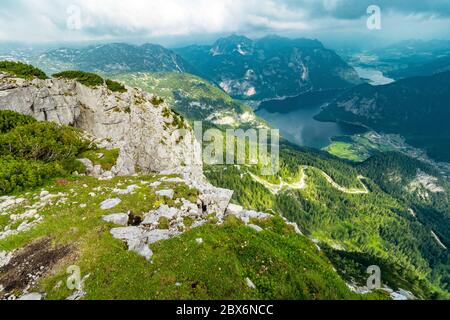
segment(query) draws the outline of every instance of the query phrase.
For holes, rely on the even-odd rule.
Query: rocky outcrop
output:
[[[61,124],[72,125],[83,130],[100,146],[113,149],[118,147],[121,151],[117,163],[113,170],[115,175],[131,175],[137,172],[157,172],[165,170],[176,170],[182,167],[191,167],[191,171],[197,170],[201,163],[201,150],[191,130],[180,130],[178,121],[174,121],[175,116],[165,103],[156,105],[152,104],[152,95],[142,91],[128,87],[125,93],[112,92],[105,86],[90,88],[75,81],[55,78],[46,80],[35,79],[31,81],[17,78],[3,74],[0,78],[0,110],[11,110],[34,117],[39,120],[53,121]]]

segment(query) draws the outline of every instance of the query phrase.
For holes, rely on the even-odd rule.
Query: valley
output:
[[[419,299],[448,299],[449,273],[450,222],[448,166],[430,159],[395,133],[376,133],[367,127],[383,130],[362,118],[351,118],[355,113],[374,114],[400,90],[401,81],[394,82],[370,68],[357,70],[316,41],[269,38],[253,41],[240,37],[221,38],[212,46],[197,46],[172,50],[150,45],[132,46],[116,44],[69,50],[53,48],[36,62],[47,71],[59,72],[51,76],[32,66],[0,64],[0,106],[2,110],[12,110],[39,120],[39,130],[31,119],[9,114],[0,117],[3,173],[1,180],[0,252],[0,298],[20,298],[39,294],[42,299],[393,299],[400,297]],[[280,146],[280,170],[275,175],[260,177],[258,166],[214,166],[201,164],[202,145],[191,137],[172,137],[181,128],[190,133],[193,121],[203,121],[206,128],[279,128],[284,138]],[[64,161],[51,153],[36,153],[26,143],[33,141],[38,146],[45,142],[38,139],[40,130],[58,137],[59,131],[48,131],[49,120],[84,132],[89,140],[70,148],[70,159]],[[43,254],[59,248],[67,254],[53,261],[37,262],[44,270],[30,269],[37,281],[29,282],[21,278],[19,287],[12,282],[18,271],[12,266],[28,264],[21,257],[34,248]],[[376,264],[383,269],[383,290],[364,291],[367,267]],[[66,268],[74,264],[83,269],[83,286],[72,291],[60,284],[66,277]],[[297,76],[299,70],[291,59],[293,54],[304,74],[302,83],[281,90],[277,86],[288,81],[293,67]],[[368,95],[380,96],[388,88],[395,88],[373,106],[366,101]],[[265,67],[241,78],[243,70],[253,63]],[[31,136],[15,149],[10,140],[22,135]],[[284,57],[277,63],[261,58],[261,49],[265,54]],[[268,69],[286,76],[278,83],[269,76]],[[312,76],[326,69],[335,75],[330,78]],[[420,79],[405,81],[433,93],[433,88],[422,88]],[[376,86],[354,81],[358,74]],[[60,68],[77,68],[83,71],[61,72]],[[18,174],[18,170],[29,172],[29,177]],[[399,106],[407,105],[399,98]]]

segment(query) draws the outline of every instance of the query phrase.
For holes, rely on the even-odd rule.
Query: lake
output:
[[[387,77],[380,71],[375,69],[369,68],[358,67],[354,67],[354,68],[357,72],[360,78],[368,80],[369,84],[374,85],[372,86],[377,86],[389,84],[395,82],[395,80]]]
[[[337,123],[325,122],[321,122],[314,119],[314,116],[318,114],[321,110],[320,106],[310,107],[300,108],[294,111],[287,113],[272,113],[264,109],[260,109],[255,113],[273,126],[279,129],[283,137],[291,142],[302,146],[306,146],[321,149],[327,146],[331,143],[331,138],[336,136],[357,134],[366,132],[366,129],[358,126]],[[277,101],[273,103],[279,105],[281,101]],[[265,102],[266,106],[271,102]]]

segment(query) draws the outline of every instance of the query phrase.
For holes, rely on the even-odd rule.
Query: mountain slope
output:
[[[450,128],[447,123],[450,116],[450,106],[448,102],[450,98],[450,72],[446,72],[427,77],[420,77],[405,79],[389,85],[375,87],[368,85],[362,85],[348,91],[342,95],[334,102],[325,108],[317,118],[326,121],[339,121],[360,123],[384,133],[395,133],[404,136],[409,144],[426,150],[430,157],[440,161],[450,162]]]
[[[153,92],[171,104],[175,110],[191,121],[207,121],[217,126],[242,127],[255,127],[266,126],[262,120],[258,119],[250,107],[233,99],[227,94],[209,82],[198,77],[187,73],[127,73],[117,75],[116,74],[115,78],[131,86],[139,88],[148,92]]]
[[[25,181],[22,189],[7,190],[0,200],[0,299],[141,299],[385,299],[389,296],[384,292],[377,291],[362,295],[351,291],[324,254],[291,223],[278,215],[246,210],[230,203],[233,191],[216,188],[206,182],[202,174],[189,166],[189,158],[202,155],[196,142],[189,139],[191,131],[187,124],[169,109],[169,105],[142,91],[104,80],[97,75],[80,72],[64,72],[51,79],[28,79],[36,70],[29,68],[11,68],[0,73],[0,151],[0,187],[19,177]],[[81,157],[78,166],[60,176],[55,161],[71,156]],[[48,163],[42,175],[36,174],[36,167],[12,168],[8,162],[38,162]],[[65,286],[69,273],[80,271],[80,282],[73,287]],[[183,139],[172,135],[182,128],[188,133]],[[104,143],[106,150],[95,148]],[[88,141],[81,143],[81,136]]]
[[[255,41],[241,36],[232,36],[218,40],[213,46],[192,46],[174,50],[181,56],[197,68],[201,76],[220,85],[225,91],[235,98],[259,100],[263,99],[295,95],[312,89],[316,90],[342,88],[347,88],[360,83],[360,79],[353,68],[349,67],[336,53],[327,49],[317,40],[299,39],[294,40],[273,36],[263,38]]]
[[[183,59],[173,52],[159,45],[151,44],[146,44],[139,46],[120,43],[115,43],[82,48],[78,49],[66,48],[51,50],[39,55],[30,58],[30,62],[50,74],[65,70],[79,70],[93,72],[97,72],[103,74],[114,74],[122,72],[193,72],[194,69]]]
[[[274,210],[298,224],[302,231],[323,248],[331,247],[327,254],[343,274],[347,273],[346,279],[358,286],[365,286],[364,276],[366,270],[361,267],[353,277],[354,265],[379,265],[384,272],[383,283],[395,289],[404,289],[412,291],[417,297],[436,297],[436,291],[443,297],[448,296],[448,266],[450,261],[448,250],[439,243],[444,241],[449,222],[447,218],[436,218],[440,215],[448,215],[449,211],[445,201],[448,197],[448,186],[437,180],[436,185],[447,190],[445,194],[435,196],[441,201],[439,206],[431,200],[427,204],[428,208],[434,208],[434,217],[416,219],[409,212],[416,207],[405,201],[403,197],[389,189],[384,189],[384,184],[376,179],[386,167],[366,171],[360,167],[351,165],[321,152],[282,144],[281,153],[281,171],[273,177],[260,177],[257,170],[243,166],[238,168],[210,166],[206,171],[207,176],[216,186],[235,189],[234,200],[245,206],[265,211]],[[430,211],[423,210],[420,214],[427,215]],[[437,227],[439,220],[443,227]],[[345,259],[341,255],[348,255]]]
[[[438,73],[442,73],[450,70],[450,53],[449,56],[446,56],[438,58],[429,62],[415,64],[404,69],[399,70],[390,72],[390,75],[396,78],[404,78],[422,76],[430,76]]]

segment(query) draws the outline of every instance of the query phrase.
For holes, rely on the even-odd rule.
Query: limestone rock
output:
[[[123,195],[130,194],[135,191],[135,190],[139,188],[137,185],[131,185],[124,189],[114,189],[113,191],[118,194]]]
[[[30,294],[26,294],[20,297],[18,300],[29,301],[37,301],[42,300],[42,294],[38,293],[28,293]]]
[[[263,231],[264,230],[260,227],[256,225],[252,224],[248,224],[248,228],[249,227],[253,229],[257,232],[258,232],[258,233]]]
[[[106,210],[114,208],[116,206],[121,203],[121,199],[115,198],[113,199],[108,199],[102,202],[101,204],[101,208],[102,210]]]
[[[7,265],[11,259],[13,255],[11,254],[13,253],[3,252],[5,251],[0,251],[0,268]]]
[[[146,214],[142,223],[144,225],[152,225],[157,223],[161,217],[168,218],[166,219],[171,220],[175,218],[180,215],[180,211],[176,208],[172,208],[166,205],[161,205],[157,210],[153,211],[150,212]]]
[[[157,230],[153,230],[147,233],[148,241],[149,244],[155,243],[159,241],[168,239],[170,238],[170,234],[169,230],[161,230],[155,229]]]
[[[155,192],[155,194],[160,196],[170,198],[168,199],[173,199],[174,195],[174,190],[168,189],[164,190],[160,190]]]
[[[100,86],[93,88],[87,87],[76,81],[56,78],[45,80],[35,79],[31,81],[17,78],[7,75],[3,75],[0,79],[0,110],[10,110],[32,116],[41,121],[46,120],[77,127],[85,131],[87,135],[91,135],[99,146],[109,148],[117,148],[121,150],[115,166],[111,171],[113,175],[134,175],[138,167],[142,173],[158,172],[166,170],[178,170],[182,167],[198,167],[201,171],[201,146],[195,139],[192,130],[182,130],[174,125],[174,115],[163,112],[169,106],[164,103],[158,106],[151,104],[151,95],[143,91],[129,87],[125,93],[112,92],[105,86]]]
[[[151,250],[148,246],[148,237],[145,231],[139,227],[131,226],[133,227],[116,228],[111,230],[111,235],[115,238],[126,242],[129,250],[137,253],[148,260],[153,256],[153,252]]]
[[[162,183],[160,181],[156,181],[156,182],[151,183],[149,186],[153,188],[155,188],[159,187]]]
[[[128,225],[129,215],[126,213],[115,213],[117,214],[113,214],[105,216],[103,218],[104,221],[112,223],[118,225],[122,226],[126,226]]]
[[[251,289],[256,289],[256,285],[248,278],[245,279],[246,281],[247,286]]]

